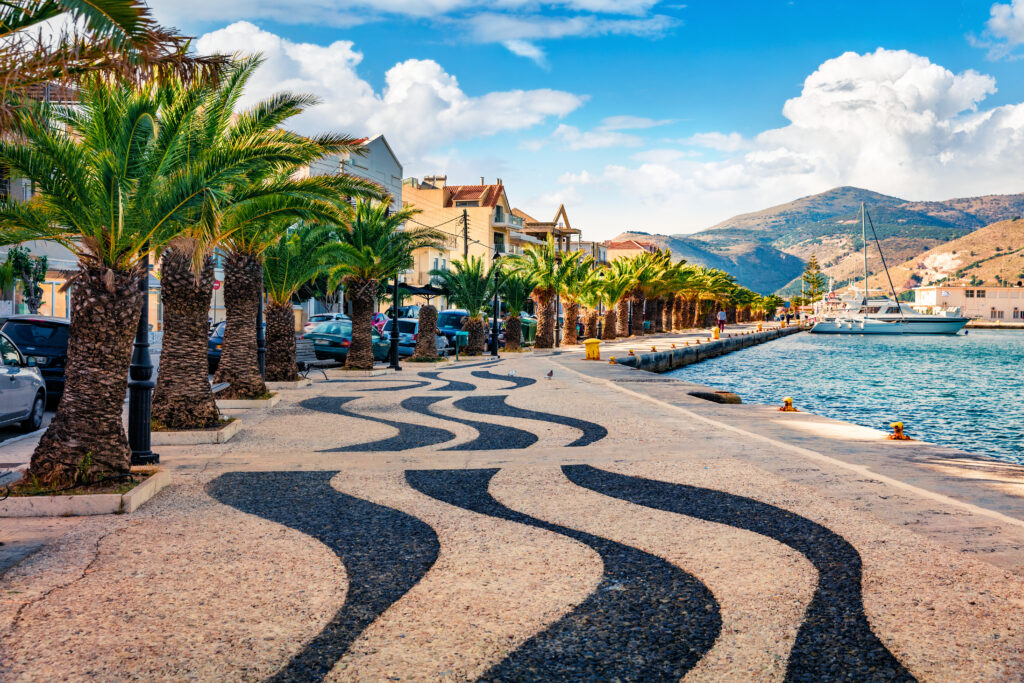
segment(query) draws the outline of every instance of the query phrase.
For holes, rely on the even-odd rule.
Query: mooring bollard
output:
[[[904,426],[902,422],[894,422],[890,423],[890,427],[894,430],[892,434],[889,434],[887,438],[890,440],[913,440],[904,433]]]
[[[600,339],[591,338],[584,341],[585,351],[586,355],[585,356],[586,360],[600,360]]]
[[[609,360],[609,364],[616,364],[616,360],[614,356],[611,356]]]
[[[783,406],[778,409],[781,412],[799,412],[793,405],[793,399],[790,397],[785,397],[783,400]]]
[[[628,356],[635,356],[634,350],[633,349],[629,349],[628,354]]]

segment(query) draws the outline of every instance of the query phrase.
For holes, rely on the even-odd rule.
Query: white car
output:
[[[342,313],[324,313],[311,316],[307,322],[303,325],[303,334],[309,333],[319,325],[325,322],[338,321],[347,321],[351,320],[348,316]]]
[[[0,333],[0,354],[3,364],[0,374],[0,427],[16,423],[26,432],[39,429],[42,423],[46,400],[45,383],[32,357],[24,357],[6,334]]]

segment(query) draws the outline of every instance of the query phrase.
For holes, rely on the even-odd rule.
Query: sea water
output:
[[[672,371],[667,376],[735,392],[747,403],[781,404],[783,397],[792,397],[798,409],[887,431],[891,422],[902,421],[911,437],[1024,464],[1024,399],[1021,389],[1024,372],[1024,331],[972,330],[956,335],[905,335],[901,336],[797,334]]]

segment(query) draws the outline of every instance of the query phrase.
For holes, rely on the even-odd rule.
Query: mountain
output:
[[[1024,280],[1024,220],[1017,219],[998,222],[972,232],[965,236],[938,246],[894,267],[890,263],[890,274],[897,292],[946,280],[963,280],[977,284],[995,285],[1005,283],[1014,283]],[[880,280],[874,277],[870,281],[870,287],[889,286],[884,277]]]
[[[666,236],[680,241],[696,255],[695,261],[728,270],[744,285],[760,292],[781,291],[789,293],[800,290],[795,258],[802,263],[815,253],[826,274],[841,284],[861,276],[863,269],[860,208],[862,202],[866,205],[888,263],[900,263],[992,223],[1024,215],[1024,194],[994,195],[938,201],[915,202],[855,187],[840,187],[762,210],[736,216],[695,234]],[[877,249],[869,248],[869,269],[872,273],[882,268]],[[716,257],[734,263],[730,268],[709,262]],[[873,236],[868,230],[869,247],[873,247]]]

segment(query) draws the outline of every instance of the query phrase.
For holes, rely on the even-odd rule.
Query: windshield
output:
[[[329,321],[335,317],[331,314],[321,314],[319,315],[315,315],[310,317],[309,322],[315,323]]]
[[[437,325],[444,327],[461,327],[461,321],[465,314],[463,313],[441,313],[439,316]]]
[[[416,321],[400,320],[398,322],[400,334],[404,333],[413,334],[416,332],[417,325]],[[384,326],[384,331],[390,331],[392,328],[392,322],[390,319]]]
[[[331,335],[345,337],[351,337],[352,326],[351,322],[345,321],[331,321],[333,322],[324,323],[316,327],[312,333]]]
[[[67,348],[69,326],[30,321],[9,321],[4,325],[3,330],[17,346],[38,346],[62,348]]]

